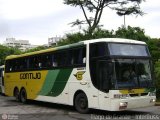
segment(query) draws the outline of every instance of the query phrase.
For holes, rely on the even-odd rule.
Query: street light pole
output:
[[[126,24],[125,15],[124,16],[124,26],[126,29]]]

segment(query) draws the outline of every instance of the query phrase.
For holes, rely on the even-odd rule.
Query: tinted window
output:
[[[90,45],[90,57],[96,57],[105,56],[106,54],[106,43],[93,43],[91,44]]]
[[[80,48],[67,49],[59,51],[47,53],[35,55],[33,56],[23,57],[25,58],[20,58],[9,60],[6,61],[6,72],[22,71],[33,70],[51,69],[59,68],[72,67],[84,66],[86,61],[86,48],[84,47],[78,47]]]
[[[111,55],[115,55],[130,56],[149,56],[148,52],[147,47],[143,45],[139,45],[127,44],[119,44],[111,43],[107,46],[109,46],[109,50]]]
[[[0,78],[2,75],[2,69],[0,67]]]
[[[40,59],[42,59],[38,56],[32,56],[34,57],[30,57],[29,60],[29,69],[35,69],[39,68],[39,63],[41,62]]]
[[[85,48],[80,48],[72,50],[72,60],[71,60],[73,65],[77,65],[85,63],[86,56],[86,52]]]

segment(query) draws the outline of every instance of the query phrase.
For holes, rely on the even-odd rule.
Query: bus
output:
[[[0,92],[3,96],[4,94],[4,65],[0,66]]]
[[[83,41],[76,43],[72,44],[29,53],[18,55],[12,55],[7,57],[5,63],[5,94],[9,96],[15,96],[16,100],[20,101],[24,103],[28,100],[34,100],[54,103],[63,104],[67,105],[74,106],[78,112],[82,113],[86,113],[91,109],[89,108],[111,111],[119,111],[142,107],[154,106],[156,100],[154,83],[153,70],[151,58],[148,48],[145,42],[127,39],[117,38],[102,38],[100,39],[96,39]]]

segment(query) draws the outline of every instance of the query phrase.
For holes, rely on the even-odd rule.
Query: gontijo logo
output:
[[[83,74],[86,72],[84,71],[80,71],[75,74],[73,75],[75,76],[77,80],[82,80],[83,78]]]
[[[35,72],[37,73],[20,73],[20,79],[41,79],[41,73],[39,72]]]

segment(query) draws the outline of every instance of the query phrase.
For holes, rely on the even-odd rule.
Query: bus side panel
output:
[[[46,78],[46,79],[39,93],[39,95],[36,99],[36,100],[43,101],[58,103],[68,104],[68,81],[73,69],[71,68],[67,68],[69,69],[64,69],[50,70],[47,75]]]
[[[19,82],[17,80],[19,76],[17,75],[19,74],[11,73],[5,73],[4,79],[6,80],[4,81],[5,87],[5,94],[8,96],[13,96],[13,92],[15,87],[19,87]]]
[[[72,73],[70,77],[69,84],[68,82],[69,86],[69,103],[70,105],[74,105],[74,98],[76,93],[79,92],[84,92],[86,94],[88,101],[88,107],[91,108],[97,108],[99,107],[98,102],[98,93],[97,89],[95,89],[90,80],[89,71],[85,70],[87,69],[85,67],[84,70],[82,70],[84,69],[80,70],[77,68],[75,68]],[[78,73],[82,73],[83,72],[85,73],[82,75],[78,75]],[[80,78],[82,79],[79,79]]]
[[[14,89],[16,86],[19,90],[19,91],[23,88],[25,88],[27,93],[27,97],[28,99],[32,99],[34,100],[37,96],[37,95],[42,87],[44,81],[46,77],[48,71],[46,70],[44,71],[39,71],[25,72],[21,72],[9,73],[5,73],[5,94],[9,96],[13,96]]]

